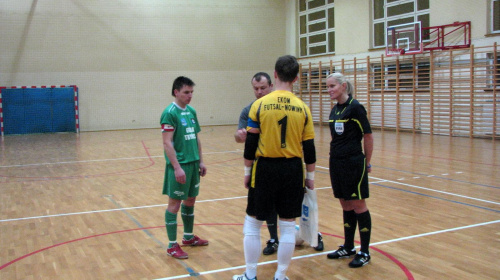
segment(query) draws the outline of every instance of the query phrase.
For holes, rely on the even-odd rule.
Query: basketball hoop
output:
[[[387,27],[386,32],[386,36],[385,40],[386,44],[386,56],[390,57],[391,56],[418,54],[423,52],[423,47],[421,33],[421,22],[413,22],[411,23],[401,24]]]

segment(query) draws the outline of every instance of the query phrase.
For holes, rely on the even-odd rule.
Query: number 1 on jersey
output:
[[[287,115],[280,120],[279,119],[278,123],[281,127],[281,148],[286,148],[286,138],[287,120]]]

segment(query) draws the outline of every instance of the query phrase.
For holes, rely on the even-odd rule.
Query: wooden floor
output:
[[[185,249],[189,254],[188,260],[177,260],[167,256],[165,250],[168,241],[164,225],[164,216],[167,200],[161,193],[164,163],[160,129],[18,136],[5,136],[0,143],[0,279],[228,279],[244,270],[244,258],[242,244],[242,226],[247,192],[243,185],[242,145],[233,141],[234,126],[202,127],[201,137],[208,174],[202,179],[201,190],[195,209],[195,233],[211,242],[207,247]],[[324,234],[325,252],[317,252],[309,246],[297,247],[288,274],[291,280],[304,279],[500,279],[500,144],[489,139],[452,138],[445,136],[414,135],[410,133],[374,132],[375,145],[370,180],[371,197],[367,200],[372,217],[371,263],[361,269],[348,268],[348,260],[328,260],[325,255],[343,243],[342,212],[338,201],[332,195],[328,173],[329,131],[327,127],[317,127],[316,147],[318,156],[316,182],[320,214],[320,231]],[[260,257],[258,279],[272,279],[276,266],[276,255]],[[262,228],[263,247],[268,237],[267,229]]]

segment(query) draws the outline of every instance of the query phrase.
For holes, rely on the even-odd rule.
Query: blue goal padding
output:
[[[23,134],[27,133],[26,126],[24,125],[25,121],[25,111],[26,107],[24,103],[24,89],[2,89],[2,101],[4,124],[4,134]]]
[[[51,90],[42,88],[36,88],[32,89],[25,89],[24,93],[25,115],[25,124],[27,133],[38,133],[51,132],[52,128],[51,101]]]
[[[59,88],[57,89],[53,89],[52,94],[53,104],[52,102],[53,107],[52,132],[76,132],[75,119],[75,103],[74,88]]]
[[[22,134],[35,133],[58,132],[76,132],[75,119],[75,112],[74,89],[70,87],[66,88],[48,88],[2,89],[2,101],[4,120],[4,134]]]

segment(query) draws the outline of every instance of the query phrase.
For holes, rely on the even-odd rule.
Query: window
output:
[[[301,86],[303,90],[306,90],[312,92],[318,92],[318,91],[320,87],[320,80],[322,81],[323,87],[324,88],[327,86],[325,85],[327,76],[332,73],[335,72],[335,67],[333,67],[331,72],[330,69],[322,69],[321,74],[321,76],[319,70],[320,69],[314,68],[309,71],[311,72],[307,71],[302,73],[302,79],[303,83]]]
[[[500,33],[500,0],[492,0],[491,3],[491,32],[494,33]]]
[[[413,63],[403,63],[399,64],[399,71],[397,71],[396,64],[392,64],[384,65],[384,69],[382,71],[380,64],[372,64],[373,78],[372,84],[374,89],[379,90],[383,88],[385,90],[394,90],[397,88],[407,90],[413,89],[414,86],[416,89],[429,88],[430,78],[430,65],[428,61],[421,61],[416,64],[414,69]],[[415,71],[415,81],[414,78],[413,71]]]
[[[306,57],[325,54],[331,54],[335,52],[334,6],[334,0],[298,0],[299,6],[299,41],[300,57]]]
[[[386,37],[386,28],[395,25],[414,22],[421,21],[421,27],[429,27],[430,18],[429,17],[429,0],[372,0],[373,18],[373,39],[372,43],[374,48],[381,47],[385,47],[386,43],[385,41]]]
[[[500,86],[500,56],[498,52],[496,53],[489,53],[488,55],[489,65],[490,63],[489,72],[489,76],[490,76],[488,84],[488,88],[499,88]]]

